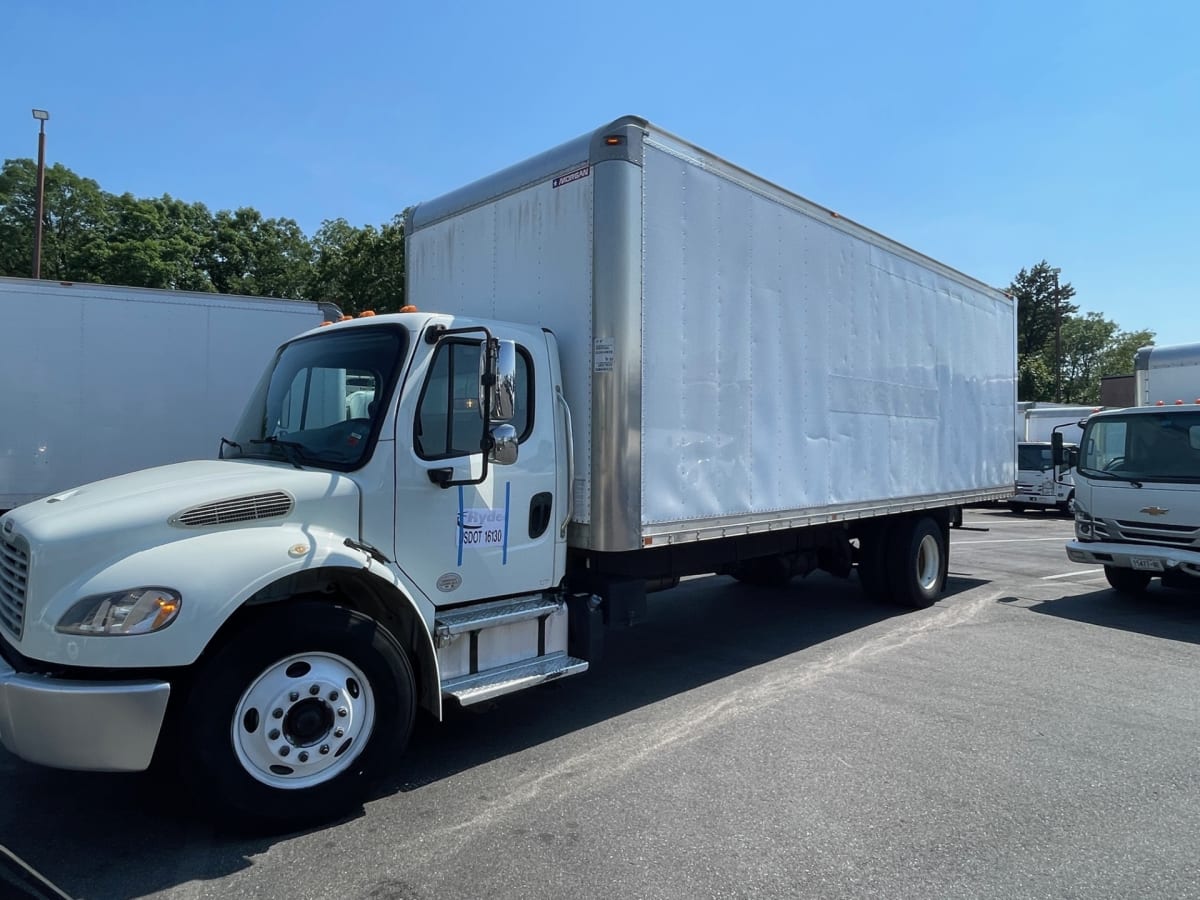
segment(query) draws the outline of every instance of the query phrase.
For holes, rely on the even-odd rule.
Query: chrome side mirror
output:
[[[490,453],[490,461],[497,465],[512,465],[518,460],[518,435],[514,426],[510,424],[501,424],[494,427],[492,431],[492,447]]]
[[[492,339],[485,342],[480,358],[480,387],[479,398],[481,411],[486,410],[491,423],[500,424],[510,422],[515,415],[516,393],[516,347],[513,341]]]

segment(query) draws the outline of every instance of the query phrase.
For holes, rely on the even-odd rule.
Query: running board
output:
[[[468,633],[550,615],[562,608],[562,601],[546,595],[536,595],[515,600],[503,600],[438,614],[435,624],[435,642],[438,647],[446,646],[457,636]]]
[[[442,688],[444,694],[456,698],[461,705],[466,706],[537,685],[555,679],[584,672],[588,667],[587,661],[571,657],[561,651],[552,654],[499,667],[482,672],[453,678],[443,683]]]

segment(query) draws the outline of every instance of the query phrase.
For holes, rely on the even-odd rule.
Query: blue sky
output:
[[[36,126],[29,109],[48,108],[48,156],[116,193],[174,196],[218,209],[248,205],[298,222],[309,235],[328,217],[370,224],[627,114],[640,115],[702,147],[982,280],[1003,288],[1020,269],[1047,258],[1076,288],[1080,310],[1100,312],[1126,330],[1153,329],[1159,343],[1200,342],[1200,51],[1200,5],[1192,3],[773,3],[701,4],[609,2],[587,6],[544,2],[411,4],[365,0],[352,4],[213,0],[200,3],[9,0],[0,77],[0,158],[36,155]]]

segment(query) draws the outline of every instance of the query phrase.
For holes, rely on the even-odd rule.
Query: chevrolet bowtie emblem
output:
[[[1151,506],[1140,509],[1140,512],[1153,516],[1159,516],[1164,515],[1169,512],[1169,510],[1155,506]]]

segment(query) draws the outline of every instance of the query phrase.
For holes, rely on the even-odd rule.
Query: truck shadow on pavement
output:
[[[1156,583],[1140,597],[1129,597],[1107,589],[1036,602],[1028,606],[1030,611],[1088,624],[1142,634],[1147,636],[1200,644],[1200,593],[1160,587]]]
[[[752,588],[722,576],[688,581],[672,591],[650,596],[645,620],[631,628],[609,631],[603,658],[583,676],[552,683],[475,707],[449,709],[442,724],[420,715],[408,752],[372,797],[376,800],[399,797],[457,774],[675,695],[908,613],[863,596],[856,578],[838,579],[818,574],[781,588]],[[39,768],[0,754],[0,844],[71,897],[139,897],[191,882],[219,880],[251,866],[253,857],[294,838],[320,842],[322,828],[291,834],[260,835],[232,832],[196,818],[182,790],[144,774],[122,775],[65,772]],[[945,587],[948,598],[981,582],[953,575]],[[329,828],[354,827],[363,810]]]

